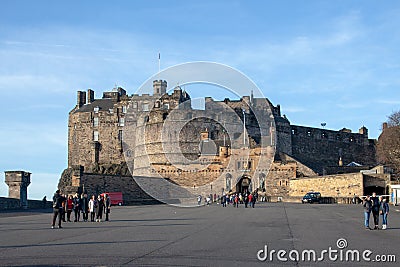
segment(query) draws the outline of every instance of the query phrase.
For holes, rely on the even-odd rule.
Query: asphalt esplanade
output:
[[[224,208],[219,205],[206,206],[194,208],[181,208],[165,205],[118,207],[113,207],[110,222],[91,222],[63,223],[63,229],[50,229],[51,212],[0,212],[0,266],[172,266],[333,266],[398,266],[398,263],[367,262],[362,259],[358,262],[341,260],[330,261],[326,253],[322,262],[301,261],[301,253],[305,250],[316,250],[318,258],[323,250],[335,249],[339,251],[337,241],[342,237],[348,245],[342,249],[343,255],[349,250],[370,250],[374,253],[368,256],[373,261],[376,255],[396,255],[396,261],[400,261],[400,213],[391,205],[388,230],[365,230],[363,226],[363,210],[361,205],[341,205],[278,203],[257,203],[255,208],[234,207],[230,206]],[[265,245],[268,249],[268,254],[273,250],[284,250],[288,252],[281,258],[287,258],[290,251],[297,250],[300,254],[298,261],[294,252],[290,253],[294,260],[282,261],[273,253],[273,260],[260,261],[257,256],[264,257]]]

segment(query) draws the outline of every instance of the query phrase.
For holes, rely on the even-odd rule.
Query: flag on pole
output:
[[[160,59],[160,51],[158,54],[158,59]]]

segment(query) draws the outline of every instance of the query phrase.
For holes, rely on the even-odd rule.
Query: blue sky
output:
[[[390,113],[400,109],[400,5],[397,1],[248,1],[11,1],[2,0],[0,5],[0,90],[2,103],[0,107],[0,177],[4,182],[4,171],[21,169],[32,172],[32,183],[29,188],[29,197],[40,199],[45,195],[50,196],[55,189],[61,172],[67,165],[67,125],[68,113],[76,104],[76,91],[91,88],[96,91],[96,97],[100,97],[102,91],[112,89],[116,83],[133,94],[141,84],[158,70],[158,51],[161,51],[161,68],[192,61],[212,61],[230,65],[249,76],[275,105],[279,104],[292,124],[319,127],[321,122],[327,122],[326,128],[337,130],[345,127],[357,131],[364,124],[369,130],[371,138],[378,138],[381,125]],[[8,190],[5,183],[0,183],[0,195],[6,196]],[[211,91],[203,93],[213,96]]]

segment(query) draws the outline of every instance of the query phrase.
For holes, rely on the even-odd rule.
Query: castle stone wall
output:
[[[299,178],[290,180],[290,186],[289,195],[293,197],[302,196],[311,191],[320,192],[323,197],[350,197],[354,196],[354,194],[359,196],[363,195],[364,186],[363,175],[362,173],[354,173],[350,174],[346,174],[323,176],[319,177],[305,178]]]
[[[367,135],[356,133],[351,133],[344,131],[335,131],[306,127],[291,125],[292,137],[292,156],[301,162],[310,167],[315,171],[322,174],[324,166],[337,166],[341,156],[344,166],[354,161],[365,166],[372,166],[376,165],[375,148],[375,144],[374,140],[368,139]]]

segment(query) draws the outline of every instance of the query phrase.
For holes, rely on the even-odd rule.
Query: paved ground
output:
[[[400,213],[393,208],[389,219],[390,229],[377,231],[364,230],[362,222],[363,218],[362,207],[358,205],[311,205],[280,203],[263,203],[252,209],[214,206],[195,208],[178,208],[164,205],[133,207],[115,207],[112,212],[112,221],[99,223],[65,223],[63,229],[50,229],[50,220],[51,214],[35,212],[23,213],[0,213],[0,265],[26,265],[37,266],[50,265],[73,266],[79,265],[92,266],[278,266],[289,266],[331,265],[342,266],[398,266],[394,263],[361,262],[347,262],[338,260],[330,261],[326,252],[324,262],[314,263],[301,260],[302,250],[316,250],[318,259],[323,249],[338,249],[336,242],[340,238],[345,238],[348,246],[341,250],[344,256],[348,250],[372,250],[371,260],[378,254],[394,254],[400,262]],[[278,260],[274,253],[272,262],[268,259],[263,262],[257,259],[258,251],[264,249],[267,244],[268,251],[284,249],[288,253],[295,248],[300,254],[300,260],[284,262]],[[292,258],[296,258],[295,252],[291,252]]]

